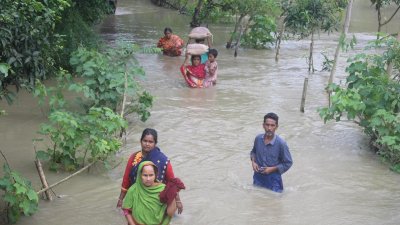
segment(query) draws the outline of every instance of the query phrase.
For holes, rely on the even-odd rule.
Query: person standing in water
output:
[[[142,135],[140,139],[141,147],[141,151],[136,152],[131,155],[127,163],[124,174],[120,193],[117,204],[117,207],[120,208],[127,192],[130,187],[136,182],[138,172],[138,168],[139,164],[143,161],[151,161],[159,168],[156,179],[167,185],[169,181],[170,182],[174,180],[175,176],[170,161],[165,154],[164,155],[157,146],[158,137],[156,129],[147,128],[143,130]],[[181,214],[183,210],[183,206],[179,194],[176,197],[176,206],[178,209],[178,214]]]
[[[283,191],[283,184],[281,175],[287,171],[293,164],[292,158],[288,147],[285,141],[279,136],[275,132],[278,127],[278,122],[279,118],[277,114],[270,112],[264,116],[263,126],[265,133],[256,136],[253,147],[250,153],[251,164],[254,172],[253,177],[253,185],[264,187],[279,193]]]
[[[205,69],[206,75],[204,83],[204,87],[210,87],[216,85],[217,80],[217,76],[218,66],[216,59],[218,55],[218,51],[215,49],[210,49],[208,53],[208,59],[205,64]]]
[[[167,26],[164,30],[164,37],[160,38],[157,44],[157,47],[162,49],[164,55],[173,56],[180,56],[182,53],[182,49],[184,45],[184,42],[179,36],[172,33],[172,29],[168,27]]]

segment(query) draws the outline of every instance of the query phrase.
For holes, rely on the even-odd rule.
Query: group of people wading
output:
[[[218,65],[216,59],[218,55],[218,51],[211,48],[212,41],[210,40],[212,35],[207,28],[200,27],[198,28],[194,28],[189,35],[189,40],[186,48],[185,59],[180,69],[181,72],[188,86],[194,88],[205,88],[214,86],[217,82],[217,77]],[[172,33],[172,29],[167,26],[164,30],[164,36],[158,41],[157,46],[162,49],[164,55],[169,56],[179,56],[183,54],[184,42],[179,36]],[[207,45],[204,43],[207,39]],[[192,41],[196,43],[189,43]]]
[[[147,127],[142,133],[140,140],[141,150],[135,152],[130,156],[125,169],[121,190],[116,207],[122,208],[129,225],[144,224],[148,225],[169,224],[176,211],[181,214],[183,210],[183,205],[179,194],[180,190],[185,189],[185,185],[179,178],[175,177],[170,160],[157,145],[158,141],[158,135],[156,130]],[[279,193],[283,191],[283,184],[281,175],[291,167],[293,163],[289,149],[285,141],[275,133],[278,126],[279,117],[274,113],[269,113],[264,116],[262,125],[265,132],[256,136],[253,147],[250,152],[251,165],[254,172],[253,177],[253,184]],[[210,38],[209,34],[192,33],[192,38],[196,43],[187,45],[185,61],[180,69],[187,84],[194,88],[203,88],[210,87],[216,84],[218,67],[216,60],[218,53],[216,49],[211,49]],[[171,56],[181,56],[184,44],[183,40],[172,32],[171,28],[165,28],[164,32],[165,36],[159,40],[158,47],[162,48],[164,55]],[[207,40],[208,46],[204,47],[204,36]]]

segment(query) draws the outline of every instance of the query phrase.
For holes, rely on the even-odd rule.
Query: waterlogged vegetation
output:
[[[320,114],[324,121],[333,120],[339,121],[344,117],[349,120],[353,120],[363,128],[365,133],[371,137],[372,144],[376,147],[376,151],[384,160],[389,162],[393,170],[400,172],[400,81],[399,77],[400,61],[400,43],[394,38],[390,36],[374,41],[370,47],[379,48],[384,50],[383,54],[370,54],[362,53],[357,55],[349,60],[350,64],[345,70],[349,74],[346,81],[346,86],[342,87],[336,84],[332,84],[328,87],[333,94],[331,98],[331,106],[319,110]],[[393,67],[393,73],[388,73],[388,67]]]
[[[346,86],[331,83],[335,70],[331,73],[329,85],[327,88],[328,94],[332,94],[329,107],[319,109],[321,117],[327,122],[332,119],[338,121],[344,116],[358,123],[371,138],[371,142],[377,152],[384,160],[389,162],[393,170],[400,172],[400,122],[399,101],[400,97],[399,80],[399,67],[400,52],[398,47],[400,38],[395,38],[379,33],[382,27],[390,23],[400,9],[400,0],[371,0],[371,5],[377,11],[378,31],[377,40],[373,45],[385,54],[370,55],[364,52],[349,59],[350,64],[346,70],[348,74]],[[182,1],[158,1],[158,5],[165,6],[173,5],[182,12],[189,13],[192,17],[191,26],[199,26],[214,22],[232,23],[232,32],[226,46],[228,48],[236,48],[240,46],[254,48],[267,48],[274,45],[276,49],[276,61],[279,61],[279,51],[281,39],[286,38],[304,39],[310,37],[310,48],[308,60],[308,72],[314,72],[313,56],[314,36],[322,32],[330,33],[338,31],[344,21],[340,20],[343,16],[350,1],[346,0],[283,0],[279,1],[259,0],[242,1],[230,0],[212,0]],[[354,35],[350,40],[346,40],[348,24],[343,31],[338,44],[339,48],[347,50],[353,47],[356,42]],[[333,61],[325,52],[324,70],[330,70],[336,63],[338,50]],[[394,11],[384,16],[383,9],[391,7]],[[351,8],[346,10],[351,16]]]
[[[1,45],[0,52],[0,99],[12,104],[19,89],[25,88],[38,98],[44,115],[48,115],[48,122],[42,125],[39,131],[43,138],[34,140],[36,144],[41,141],[44,147],[36,151],[38,160],[48,161],[48,169],[53,170],[74,171],[85,166],[85,164],[98,161],[104,162],[107,168],[107,158],[117,151],[122,144],[120,138],[127,126],[126,115],[135,112],[143,122],[149,118],[153,100],[152,95],[142,88],[136,80],[144,77],[145,73],[135,58],[136,53],[160,53],[158,48],[144,48],[130,44],[121,44],[113,49],[105,48],[91,28],[93,24],[100,21],[108,13],[112,11],[108,1],[100,0],[79,1],[75,0],[26,1],[26,0],[0,2],[0,22],[2,26],[0,30]],[[32,215],[37,209],[38,197],[27,179],[10,169],[10,165],[6,162],[0,183],[5,206],[2,221],[13,223],[17,222],[21,215]],[[56,81],[55,85],[46,86],[44,81],[50,78]],[[65,92],[75,92],[78,98],[65,97]],[[4,110],[0,110],[1,115],[5,114]]]
[[[21,176],[19,173],[11,169],[7,162],[3,167],[3,171],[4,175],[0,180],[0,189],[5,191],[3,198],[7,205],[6,212],[8,216],[8,221],[15,224],[22,215],[29,216],[33,214],[37,211],[38,207],[38,202],[39,198],[36,192],[32,187],[30,181]]]
[[[160,49],[152,48],[144,49],[136,45],[122,44],[112,49],[106,49],[91,27],[114,9],[107,2],[100,0],[81,1],[77,0],[16,0],[2,0],[0,4],[0,99],[11,104],[21,88],[29,90],[38,98],[44,114],[48,116],[48,122],[42,125],[39,131],[42,137],[43,148],[37,150],[37,158],[48,162],[48,167],[52,170],[74,171],[96,161],[102,161],[107,166],[107,159],[121,147],[120,138],[127,126],[126,115],[134,112],[143,121],[148,120],[154,97],[136,82],[146,74],[135,58],[136,53],[159,53]],[[349,2],[345,0],[250,0],[246,1],[238,0],[152,0],[156,5],[173,8],[191,16],[192,21],[188,22],[193,27],[218,22],[230,24],[232,31],[225,47],[238,49],[240,46],[259,49],[275,47],[278,59],[281,38],[310,39],[309,72],[314,71],[313,56],[314,34],[322,32],[330,33],[338,30],[343,21],[339,20]],[[377,39],[369,48],[377,48],[384,54],[367,54],[368,50],[351,58],[346,71],[348,75],[345,85],[329,84],[328,90],[332,95],[329,107],[318,109],[325,122],[332,120],[339,121],[345,117],[358,123],[371,138],[371,142],[380,156],[389,163],[394,171],[400,172],[400,49],[398,39],[380,33]],[[6,222],[15,223],[23,215],[31,215],[37,210],[38,196],[28,180],[12,170],[4,155],[3,176],[0,180],[0,186],[6,206]],[[378,29],[389,23],[400,8],[400,0],[370,0],[377,12]],[[382,8],[395,5],[395,11],[389,16],[382,16]],[[65,92],[73,92],[78,98],[65,98]],[[44,81],[49,78],[55,81],[55,85],[46,86]],[[331,61],[327,55],[325,68],[329,69]],[[339,42],[346,45],[344,35]],[[7,112],[0,109],[0,116]]]

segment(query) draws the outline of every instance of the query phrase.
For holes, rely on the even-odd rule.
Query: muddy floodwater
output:
[[[116,157],[122,162],[109,172],[98,165],[53,189],[58,198],[51,202],[41,201],[38,212],[34,216],[21,218],[19,225],[42,225],[46,224],[63,225],[119,225],[126,224],[125,219],[116,208],[124,167],[130,154],[140,149],[139,140],[142,130],[147,127],[155,128],[159,133],[158,145],[171,160],[175,174],[183,180],[187,189],[181,192],[184,209],[183,214],[174,217],[171,224],[262,224],[303,225],[317,224],[334,225],[354,224],[373,225],[381,224],[390,225],[400,224],[400,176],[390,171],[368,147],[368,139],[357,125],[348,121],[323,123],[316,110],[328,104],[324,89],[328,81],[329,72],[321,72],[323,58],[321,52],[332,56],[337,43],[338,34],[319,34],[315,44],[315,66],[318,71],[309,75],[307,71],[308,40],[287,40],[282,43],[280,61],[275,63],[275,49],[260,50],[240,49],[237,57],[233,58],[233,51],[224,48],[232,28],[224,24],[208,26],[214,36],[214,46],[219,52],[218,58],[219,72],[217,86],[206,89],[191,89],[186,86],[178,70],[184,58],[142,54],[136,56],[146,72],[146,78],[139,82],[156,98],[150,119],[144,123],[135,116],[128,117],[130,124],[125,144]],[[97,29],[105,40],[112,45],[119,39],[147,46],[153,46],[162,35],[164,27],[170,26],[174,32],[186,40],[190,19],[174,11],[153,6],[150,1],[120,0],[115,15],[109,16]],[[0,118],[0,148],[6,155],[11,166],[32,180],[35,189],[40,189],[40,182],[35,169],[32,139],[40,136],[36,132],[40,124],[47,119],[29,93],[21,92],[13,106],[0,102],[9,115]],[[263,116],[270,111],[276,112],[280,117],[278,133],[287,141],[294,161],[293,167],[283,175],[285,191],[281,194],[252,186],[252,172],[249,155],[255,136],[263,132],[262,123]],[[367,1],[357,1],[355,3],[350,31],[358,38],[356,50],[341,54],[335,83],[344,83],[346,59],[360,50],[370,40],[375,38],[373,33],[376,29],[376,14]],[[304,79],[310,78],[304,114],[299,111]],[[69,174],[46,172],[50,185]],[[394,22],[391,26],[384,27],[383,31],[395,33],[399,30],[399,23]]]

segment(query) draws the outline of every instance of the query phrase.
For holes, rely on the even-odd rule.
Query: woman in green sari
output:
[[[155,164],[150,161],[144,161],[138,166],[137,180],[129,189],[124,199],[122,208],[129,225],[145,224],[148,225],[169,224],[170,221],[176,210],[176,203],[174,199],[170,204],[162,203],[161,204],[159,195],[165,188],[166,185],[156,180],[158,170]]]

